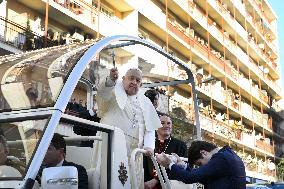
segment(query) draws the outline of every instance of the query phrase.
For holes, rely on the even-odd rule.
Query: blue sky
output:
[[[268,1],[276,13],[278,17],[278,26],[277,24],[278,31],[279,41],[280,59],[281,74],[282,78],[282,95],[284,92],[283,93],[284,87],[284,1],[282,0],[268,0]]]

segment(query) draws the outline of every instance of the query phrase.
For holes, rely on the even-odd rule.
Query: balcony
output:
[[[28,28],[24,26],[18,24],[12,21],[2,17],[0,17],[0,26],[2,31],[6,31],[0,34],[0,40],[4,43],[9,45],[12,46],[20,51],[32,50],[47,47],[55,46],[60,45],[59,41],[55,41],[48,39],[47,38],[45,42],[45,37],[32,31]]]
[[[54,0],[54,2],[64,8],[58,9],[63,11],[67,10],[73,13],[74,18],[86,25],[90,25],[92,29],[99,32],[101,34],[105,36],[108,36],[116,34],[120,34],[124,33],[125,35],[126,28],[122,28],[122,22],[118,21],[120,20],[114,16],[114,12],[113,11],[106,8],[105,8],[103,4],[100,5],[100,11],[98,11],[98,5],[95,3],[91,4],[83,0],[80,0],[68,1],[63,4],[60,4],[58,0]],[[112,30],[108,30],[110,25],[112,26]]]
[[[208,3],[221,15],[225,18],[224,21],[228,23],[232,28],[233,30],[238,31],[237,33],[244,39],[248,38],[247,37],[247,33],[243,27],[238,23],[226,8],[222,6],[222,5],[219,1],[215,0],[209,0]],[[232,30],[231,32],[233,32]]]
[[[224,21],[230,26],[229,28],[225,25],[224,27],[228,33],[229,32],[232,35],[234,35],[235,31],[239,31],[236,33],[240,36],[241,36],[242,41],[239,41],[243,48],[245,49],[246,47],[245,43],[247,43],[248,35],[248,34],[245,30],[232,16],[226,8],[224,8],[220,2],[215,0],[208,0],[208,2],[215,11],[216,11],[225,18]],[[270,66],[270,70],[273,75],[275,78],[279,77],[279,72],[277,66],[277,64],[271,62],[271,60],[264,55],[264,54],[257,44],[249,44],[253,45],[252,50],[256,52],[258,56],[260,56],[261,57],[263,61],[261,62],[268,62],[266,63]],[[258,59],[256,58],[258,57],[254,56],[255,59]],[[204,5],[205,4],[201,4],[200,6]]]
[[[246,11],[245,3],[244,5],[243,2],[239,0],[234,0],[230,2],[232,2],[232,3],[239,12],[243,15],[245,15]]]
[[[213,133],[218,136],[225,138],[233,142],[238,143],[241,145],[249,147],[251,151],[256,151],[260,154],[269,156],[274,157],[274,149],[271,145],[256,139],[255,135],[253,131],[245,128],[241,129],[235,128],[232,123],[229,126],[230,121],[229,120],[225,121],[220,121],[210,117],[201,113],[200,118],[200,120],[201,128],[209,132],[212,137]]]
[[[174,22],[170,20],[168,20],[168,29],[182,40],[193,47],[199,52],[206,57],[208,57],[217,67],[226,72],[226,73],[231,75],[231,69],[225,66],[225,63],[221,58],[216,51],[209,51],[208,45],[206,41],[205,43],[201,38],[194,36],[196,37],[191,36],[186,32],[184,28],[181,27]]]
[[[246,16],[246,19],[250,25],[246,25],[249,27],[249,26],[258,33],[258,38],[261,38],[274,53],[278,53],[278,52],[275,45],[273,44],[272,39],[273,39],[270,34],[269,35],[265,29],[267,25],[263,20],[259,19],[259,21],[256,20],[254,16],[249,13],[247,9],[246,9],[244,13],[242,13],[245,18]]]
[[[233,67],[229,66],[230,64],[224,62],[226,62],[222,56],[216,51],[212,49],[213,50],[209,51],[209,48],[206,42],[202,39],[196,36],[190,35],[188,31],[174,21],[169,19],[168,22],[168,28],[169,30],[183,41],[189,45],[190,45],[205,57],[209,58],[210,61],[217,67],[224,72],[233,79],[235,83],[242,83],[242,88],[246,90],[247,91],[251,91],[251,85],[248,80],[244,80],[242,81],[241,82],[242,78],[239,78],[239,76],[238,72]],[[260,89],[256,89],[254,94],[253,96],[261,102],[265,104],[266,107],[268,107],[268,100],[267,95],[264,95],[265,91],[261,91]],[[195,32],[189,32],[193,34]],[[260,69],[256,69],[257,71]]]
[[[136,27],[132,29],[131,25],[127,24],[125,20],[122,20],[116,17],[113,10],[107,10],[104,8],[104,4],[101,4],[101,10],[98,10],[95,4],[88,0],[74,0],[70,1],[54,0],[49,0],[49,19],[54,20],[61,25],[69,29],[78,28],[86,34],[90,34],[92,36],[97,36],[99,32],[103,36],[107,36],[115,34],[113,33],[119,34],[123,33],[132,35],[137,34]],[[30,8],[39,12],[40,14],[45,15],[45,8],[47,0],[40,0],[35,2],[32,0],[17,0],[26,6]],[[110,24],[112,27],[111,31],[109,28]],[[136,31],[136,33],[133,32]]]
[[[187,4],[189,3],[182,0],[175,0],[176,3],[185,11],[188,9],[190,9],[189,13],[203,28],[208,30],[213,37],[215,38],[229,50],[235,57],[239,58],[240,62],[244,65],[249,66],[247,67],[252,68],[246,63],[248,62],[248,58],[247,54],[243,52],[243,50],[232,41],[227,33],[228,32],[223,32],[214,21],[209,18],[207,27],[207,18],[206,16],[200,9],[197,5],[193,3]],[[253,50],[254,48],[259,55],[263,55],[263,58],[265,58],[262,51],[259,47],[259,46],[254,43],[251,43]],[[273,95],[274,94],[280,94],[279,90],[275,90],[276,87],[270,86],[274,91]],[[218,5],[223,12],[229,12],[225,10],[227,9],[222,8],[222,5]],[[260,78],[265,82],[268,84],[271,84],[261,76]],[[251,69],[252,71],[256,70],[258,71],[260,69]],[[241,27],[241,25],[237,23],[236,27],[237,26]],[[182,28],[176,27],[181,30],[185,30]],[[237,31],[242,30],[246,31],[242,28],[241,28]],[[246,38],[245,39],[249,37],[245,31],[246,34]],[[270,61],[266,56],[266,61]],[[277,65],[275,63],[274,67],[276,68]],[[258,81],[258,78],[255,78],[256,81]],[[234,72],[233,69],[231,72]],[[230,72],[230,70],[226,71]],[[190,6],[190,8],[187,7]],[[218,62],[217,65],[219,65]]]
[[[270,139],[263,137],[260,133],[257,137],[254,131],[243,126],[239,126],[232,117],[230,120],[227,116],[220,117],[220,113],[216,116],[217,112],[207,107],[203,107],[203,105],[199,106],[200,112],[200,122],[202,129],[206,129],[205,130],[232,141],[247,146],[261,154],[265,154],[273,157],[274,149],[272,145],[270,145]],[[187,115],[188,115],[187,119],[192,119],[191,114],[189,110],[192,109],[191,103],[192,99],[188,99],[175,94],[170,98],[170,103],[172,107],[180,107],[181,104],[187,104],[183,109],[188,110]],[[264,117],[260,116],[258,122],[262,122],[266,128],[271,128],[271,124],[268,123],[272,121],[268,119],[268,115],[264,116]],[[255,111],[254,112],[251,117],[257,117],[254,114],[263,115],[259,112]],[[225,99],[226,94],[223,91],[223,98],[220,99]],[[208,91],[205,87],[202,91]],[[216,103],[215,106],[219,106]],[[249,108],[244,108],[247,110]],[[250,111],[252,112],[252,108]],[[225,103],[225,101],[222,102]]]
[[[272,134],[272,126],[271,121],[268,116],[268,115],[257,110],[253,110],[253,108],[247,103],[240,101],[240,99],[236,99],[236,94],[235,94],[229,89],[227,93],[221,86],[221,85],[220,81],[213,84],[209,84],[205,86],[204,84],[201,84],[201,86],[197,85],[197,89],[200,93],[201,92],[207,96],[207,98],[210,98],[211,93],[212,94],[211,98],[215,104],[215,106],[220,108],[221,106],[221,109],[228,107],[229,109],[229,114],[232,115],[239,115],[243,116],[243,120],[249,124],[250,123],[254,122],[256,126],[265,129],[265,132],[270,135]],[[220,104],[216,104],[217,101]]]
[[[276,30],[276,28],[271,25],[269,20],[266,16],[266,15],[263,14],[261,9],[261,5],[256,3],[256,1],[254,0],[248,0],[248,1],[251,5],[256,11],[261,19],[263,19],[270,29],[270,30],[275,36]]]
[[[225,35],[224,36],[224,45],[237,57],[241,60],[241,62],[245,63],[248,61],[244,59],[246,56],[246,54],[241,50],[239,46],[236,46],[230,39],[230,38]],[[250,43],[259,55],[263,56],[262,57],[272,69],[272,70],[276,70],[278,69],[277,64],[272,61],[268,56],[269,55],[264,54],[263,50],[261,49],[260,49],[259,45],[257,45],[246,33],[246,36],[249,40]],[[209,30],[212,35],[216,34],[215,37],[220,41],[218,42],[222,43],[223,37],[222,30],[213,25],[211,25]],[[236,22],[237,23],[236,26],[238,32],[244,30],[241,26],[241,25]],[[222,5],[219,4],[221,3],[217,3],[219,7],[221,6],[221,8],[218,9],[224,11],[222,12],[227,12],[226,9],[222,8]],[[209,24],[213,22],[209,20]],[[275,91],[278,92],[279,92],[279,90]]]
[[[274,147],[266,142],[261,140],[256,140],[256,147],[263,150],[268,152],[269,153],[274,154],[275,152],[274,151]]]
[[[264,66],[258,66],[256,62],[254,62],[250,57],[248,61],[249,62],[248,66],[249,66],[251,70],[252,70],[256,73],[257,77],[258,77],[266,83],[269,87],[270,88],[272,88],[277,94],[281,94],[281,87],[275,82],[273,82],[271,77],[266,74],[268,73],[265,73],[265,68],[262,67]],[[268,105],[268,101],[267,100],[263,100],[267,103]],[[261,98],[263,99],[262,96]]]

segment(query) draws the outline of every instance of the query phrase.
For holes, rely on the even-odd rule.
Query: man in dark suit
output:
[[[211,143],[204,141],[193,141],[188,151],[188,162],[191,167],[195,164],[201,167],[190,170],[182,168],[179,164],[181,162],[180,158],[176,156],[177,160],[176,162],[172,162],[171,158],[164,154],[157,155],[157,160],[159,164],[170,169],[170,173],[173,178],[188,184],[194,183],[198,182],[204,184],[206,189],[246,189],[246,177],[245,168],[243,163],[241,159],[229,146],[225,146],[220,149],[215,145]]]
[[[155,147],[155,153],[161,153],[163,152],[167,154],[175,153],[182,157],[188,156],[187,155],[187,147],[185,143],[171,136],[172,128],[172,122],[169,116],[165,114],[159,112],[158,114],[162,125],[163,127],[158,129],[156,134]],[[157,175],[152,162],[150,158],[148,157],[144,157],[144,178],[145,184],[144,184],[146,189],[157,189],[161,188]],[[171,179],[170,175],[169,174],[169,179]]]
[[[77,168],[78,174],[78,188],[81,189],[88,189],[88,176],[86,170],[83,166],[79,165],[76,164],[72,162],[68,162],[65,160],[66,148],[66,144],[64,139],[62,135],[55,133],[53,137],[42,164],[44,168],[45,167],[50,167],[69,166],[73,166]]]
[[[155,108],[156,110],[159,105],[159,96],[160,96],[158,91],[155,89],[151,89],[147,90],[144,94],[145,96],[149,98]]]

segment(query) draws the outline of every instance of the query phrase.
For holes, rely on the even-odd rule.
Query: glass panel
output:
[[[43,119],[39,120],[30,120],[15,122],[4,123],[0,123],[0,179],[3,179],[5,177],[15,177],[20,178],[25,176],[26,169],[29,164],[33,154],[36,150],[37,145],[42,135],[42,132],[47,122],[47,119]]]
[[[87,42],[83,44],[74,44],[67,46],[54,47],[37,51],[28,52],[28,53],[5,56],[0,58],[0,76],[1,80],[0,99],[0,111],[6,111],[31,108],[53,106],[62,87],[69,71],[72,70],[73,66],[82,55],[90,42]]]

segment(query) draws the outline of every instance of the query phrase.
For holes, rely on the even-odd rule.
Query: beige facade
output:
[[[284,131],[279,127],[284,118],[279,113],[282,109],[276,103],[283,98],[283,89],[280,84],[280,72],[277,29],[276,23],[277,17],[266,0],[162,0],[73,0],[4,0],[1,5],[5,13],[1,13],[0,27],[1,37],[0,47],[1,54],[26,50],[36,49],[38,45],[42,47],[47,44],[35,44],[37,39],[44,35],[46,26],[49,31],[48,36],[53,45],[72,42],[79,41],[89,38],[99,38],[112,35],[123,34],[139,36],[159,46],[190,65],[192,70],[196,77],[196,81],[200,95],[200,109],[201,115],[202,137],[207,140],[215,142],[220,146],[227,144],[234,148],[243,159],[247,169],[247,176],[254,178],[272,181],[276,180],[275,162],[279,161],[283,153]],[[178,106],[185,110],[192,108],[184,105],[188,99],[175,95],[170,98],[173,102],[180,102]],[[25,45],[28,38],[24,35],[28,25],[33,33],[31,49],[27,49]],[[48,2],[48,20],[46,20],[46,2]],[[190,115],[190,110],[185,112]]]

